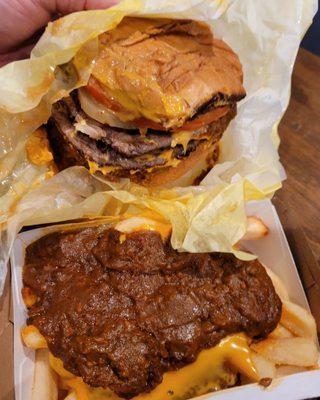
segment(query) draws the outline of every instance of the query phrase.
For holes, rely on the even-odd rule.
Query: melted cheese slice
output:
[[[184,151],[188,150],[187,149],[188,144],[191,139],[193,135],[193,131],[179,131],[177,132],[172,134],[172,138],[171,147],[173,148],[179,144],[183,146]]]
[[[102,172],[103,175],[106,175],[110,173],[115,172],[121,169],[120,167],[108,166],[99,166],[96,162],[88,160],[89,170],[92,175],[98,171]]]
[[[224,339],[216,346],[210,349],[202,351],[195,362],[184,367],[176,371],[171,371],[164,374],[162,383],[149,393],[138,395],[133,400],[185,400],[212,391],[219,390],[226,387],[235,385],[237,379],[236,374],[231,372],[226,366],[227,364],[235,371],[243,374],[255,382],[259,379],[258,375],[251,359],[247,338],[244,334],[238,334]],[[62,388],[69,390],[69,392],[74,394],[74,398],[78,400],[119,400],[120,398],[108,389],[96,388],[92,388],[85,384],[82,379],[73,375],[64,369],[61,360],[56,358],[50,354],[50,365],[61,378]]]

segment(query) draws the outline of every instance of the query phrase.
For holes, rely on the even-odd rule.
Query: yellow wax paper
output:
[[[88,11],[72,14],[49,24],[32,53],[30,59],[12,63],[0,69],[0,221],[1,227],[0,290],[4,281],[8,256],[16,233],[24,225],[53,222],[99,215],[116,215],[122,212],[138,213],[145,207],[156,211],[173,224],[172,244],[176,249],[191,251],[219,251],[234,252],[240,257],[248,256],[236,251],[234,246],[246,231],[245,201],[269,197],[280,187],[285,175],[280,163],[277,151],[278,142],[277,125],[288,104],[292,69],[302,35],[310,24],[317,7],[317,0],[283,0],[280,5],[277,0],[263,1],[239,0],[126,0],[107,10]],[[214,35],[226,41],[239,56],[243,65],[247,97],[239,104],[238,115],[225,133],[221,142],[221,155],[218,163],[205,178],[199,187],[156,192],[123,182],[116,185],[109,185],[90,175],[84,168],[72,167],[57,174],[47,150],[40,132],[32,133],[48,120],[52,104],[75,88],[86,85],[97,49],[97,35],[116,26],[125,15],[152,16],[203,20],[211,25]],[[36,154],[37,147],[41,154]]]

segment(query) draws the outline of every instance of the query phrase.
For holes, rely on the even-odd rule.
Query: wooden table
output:
[[[281,139],[280,156],[288,177],[281,190],[277,193],[276,197],[293,210],[295,215],[304,231],[316,260],[320,263],[320,58],[305,50],[300,48],[294,70],[292,84],[292,95],[288,109],[280,125],[279,130]]]

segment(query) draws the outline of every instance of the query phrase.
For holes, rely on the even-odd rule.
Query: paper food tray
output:
[[[254,215],[260,217],[269,228],[269,234],[264,238],[256,241],[246,242],[246,247],[258,256],[261,262],[268,267],[282,279],[290,295],[290,299],[305,308],[309,308],[307,300],[281,224],[275,209],[270,200],[250,203],[247,208],[248,215]],[[22,279],[22,270],[24,263],[25,249],[29,244],[47,233],[61,229],[62,224],[33,230],[19,234],[15,242],[11,256],[14,316],[14,373],[15,395],[16,400],[31,400],[34,369],[34,351],[25,347],[21,340],[20,330],[25,324],[27,312],[21,295]],[[233,388],[197,397],[197,399],[207,400],[211,399],[220,400],[258,400],[268,399],[277,400],[301,400],[320,396],[320,370],[315,370],[295,374],[282,378],[274,379],[269,388],[264,388],[256,384],[251,384]]]

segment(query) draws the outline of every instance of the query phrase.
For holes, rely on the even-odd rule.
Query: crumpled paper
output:
[[[8,256],[16,234],[23,225],[53,222],[102,215],[116,215],[124,211],[139,212],[144,207],[155,210],[173,224],[172,244],[176,249],[191,251],[219,251],[234,252],[240,257],[247,257],[233,247],[246,231],[245,201],[270,197],[280,187],[285,175],[280,163],[277,151],[278,144],[277,125],[287,106],[290,93],[290,81],[294,61],[302,35],[310,24],[317,7],[317,0],[283,0],[280,6],[277,1],[259,2],[252,0],[153,0],[127,0],[107,10],[89,11],[72,14],[49,24],[45,32],[31,54],[31,59],[12,63],[0,69],[0,221],[1,225],[0,290],[4,281]],[[237,118],[231,123],[221,142],[221,155],[218,163],[209,173],[199,187],[156,192],[123,182],[117,185],[101,182],[79,167],[70,168],[56,175],[51,163],[30,161],[26,148],[34,131],[48,119],[52,104],[75,88],[84,85],[89,77],[93,59],[97,53],[97,35],[116,26],[125,15],[153,16],[204,20],[212,26],[215,36],[222,38],[237,52],[243,65],[247,96],[239,105]]]

